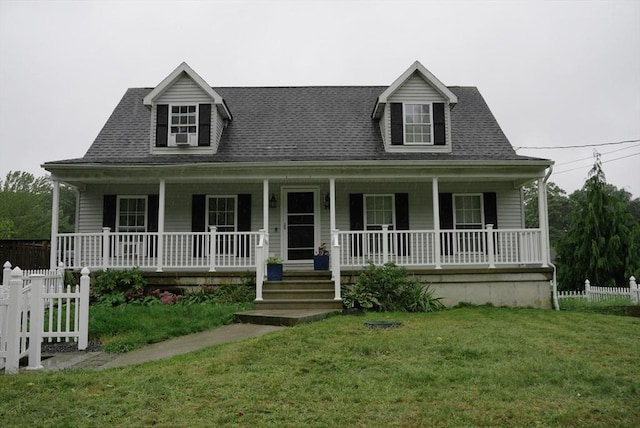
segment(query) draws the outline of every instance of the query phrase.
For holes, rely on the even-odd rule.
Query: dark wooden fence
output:
[[[0,268],[8,260],[14,267],[18,266],[22,269],[45,269],[49,268],[50,258],[50,240],[0,240]]]

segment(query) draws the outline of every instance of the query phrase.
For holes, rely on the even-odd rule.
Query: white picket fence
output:
[[[89,270],[83,268],[79,286],[73,287],[64,285],[63,269],[51,270],[23,271],[18,267],[11,269],[11,265],[8,261],[4,266],[0,291],[0,369],[4,368],[6,374],[18,373],[20,358],[28,357],[28,370],[41,368],[41,349],[42,341],[77,341],[79,351],[86,349],[88,344],[89,284]]]
[[[556,294],[558,299],[577,298],[582,298],[594,302],[610,300],[620,298],[628,298],[632,304],[636,304],[640,303],[640,290],[634,276],[631,276],[629,280],[629,287],[614,287],[592,286],[589,280],[585,280],[585,289],[580,291],[560,291]]]

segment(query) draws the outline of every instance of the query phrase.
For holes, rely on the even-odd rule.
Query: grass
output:
[[[633,316],[640,317],[640,305],[636,304],[632,304],[628,298],[617,297],[593,302],[583,298],[569,298],[561,299],[559,303],[561,311],[575,311],[606,314],[610,315]]]
[[[206,349],[159,362],[103,371],[37,372],[3,377],[0,383],[0,418],[4,426],[295,426],[411,427],[416,426],[637,426],[640,421],[640,319],[588,313],[496,308],[462,308],[427,314],[368,314],[364,316],[337,316],[324,321],[293,327],[270,335]],[[391,329],[368,329],[362,324],[368,320],[400,320],[404,326]]]
[[[162,341],[171,338],[202,331],[233,322],[233,313],[246,309],[251,305],[233,304],[222,305],[206,304],[200,305],[155,305],[151,306],[133,305],[123,305],[115,307],[95,306],[90,307],[90,320],[89,325],[90,341],[104,343],[104,351],[114,353],[127,352],[145,345]]]

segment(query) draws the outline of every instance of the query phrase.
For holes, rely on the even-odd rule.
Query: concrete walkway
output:
[[[72,352],[58,353],[51,357],[42,361],[43,369],[50,371],[85,368],[98,370],[137,364],[171,357],[215,345],[241,340],[247,338],[261,336],[268,333],[285,329],[287,327],[280,326],[249,324],[231,324],[211,330],[180,337],[151,345],[123,354],[110,354],[103,352]]]

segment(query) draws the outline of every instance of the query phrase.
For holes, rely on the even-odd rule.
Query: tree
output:
[[[630,260],[639,243],[634,241],[639,235],[637,228],[629,209],[630,195],[606,183],[599,156],[596,154],[596,160],[582,189],[570,195],[571,207],[568,232],[558,241],[558,260],[560,288],[573,289],[580,286],[587,278],[594,284],[601,285],[626,284],[629,273],[637,268]]]
[[[36,178],[30,173],[18,171],[13,171],[8,173],[4,182],[0,179],[0,239],[46,239],[50,237],[51,231],[52,187],[50,178],[46,176]],[[75,218],[75,200],[74,191],[68,187],[61,186],[60,197],[61,214],[59,220],[59,230],[63,232],[70,232],[74,230],[73,224],[71,220]]]
[[[565,191],[552,182],[547,182],[547,199],[549,223],[549,236],[551,247],[556,248],[561,237],[567,232],[569,225],[568,216],[571,209],[571,204],[567,196]],[[536,181],[524,187],[525,223],[527,227],[535,228],[539,227],[538,196],[538,186]]]

